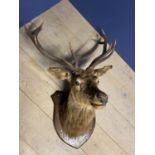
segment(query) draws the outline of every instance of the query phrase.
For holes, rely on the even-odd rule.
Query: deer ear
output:
[[[48,72],[57,78],[61,80],[70,80],[71,78],[71,73],[68,71],[64,69],[55,67],[49,67]]]
[[[102,68],[96,69],[94,70],[94,74],[98,77],[103,75],[105,73],[110,69],[112,69],[112,65],[108,65],[110,66],[105,66]]]

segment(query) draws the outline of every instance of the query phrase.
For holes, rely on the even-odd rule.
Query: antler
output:
[[[75,62],[74,63],[74,67],[77,69],[79,66],[78,67],[79,63],[78,65],[79,62],[75,54],[75,51],[74,53],[72,47],[71,42],[69,42],[69,46],[72,57],[73,58]]]
[[[45,56],[53,61],[54,61],[61,64],[62,65],[67,69],[72,70],[70,71],[75,71],[75,67],[69,62],[66,60],[65,59],[50,55],[49,52],[44,49],[40,43],[38,39],[38,35],[41,30],[42,30],[42,27],[43,23],[39,26],[37,27],[33,22],[31,25],[27,27],[25,25],[25,29],[29,37],[30,37],[34,44],[37,49]]]
[[[102,55],[100,55],[94,59],[91,63],[87,68],[87,70],[95,68],[95,66],[99,64],[108,58],[112,55],[115,49],[116,43],[116,41],[113,43],[109,45],[108,50],[107,47],[107,39],[104,33],[103,32],[102,30],[102,35],[104,39],[103,43],[102,41],[99,41],[99,44],[103,44],[104,46],[103,45],[103,50],[101,54]]]
[[[25,29],[29,37],[30,37],[34,44],[37,49],[45,56],[53,61],[54,61],[62,65],[67,69],[74,72],[78,69],[78,60],[75,55],[71,46],[71,42],[69,45],[70,47],[70,51],[72,55],[73,60],[74,58],[75,63],[74,65],[65,59],[55,56],[50,55],[48,51],[44,49],[38,39],[39,32],[43,29],[42,28],[43,23],[39,26],[37,27],[33,22],[31,25],[27,27],[25,25]],[[109,45],[108,50],[107,47],[107,39],[104,33],[102,31],[102,35],[104,39],[102,42],[100,38],[97,42],[97,44],[103,44],[103,50],[101,54],[92,61],[90,65],[86,68],[86,70],[93,69],[94,67],[108,58],[112,55],[115,49],[116,41],[112,44]],[[96,45],[95,47],[97,47]],[[94,52],[94,49],[93,50]]]

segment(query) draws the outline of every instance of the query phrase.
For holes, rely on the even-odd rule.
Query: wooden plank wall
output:
[[[50,66],[55,66],[49,60],[39,53],[25,33],[23,26],[20,30],[20,155],[77,155],[134,155],[134,72],[119,56],[116,52],[112,55],[110,59],[101,64],[100,66],[113,64],[113,69],[100,79],[100,83],[99,87],[109,95],[109,102],[105,108],[100,110],[96,110],[97,123],[92,137],[79,149],[75,149],[67,145],[60,140],[55,131],[52,120],[53,120],[53,103],[50,97],[51,94],[62,88],[62,83],[48,74],[47,69]],[[58,54],[62,56],[68,55],[69,47],[69,42],[71,42],[74,50],[75,50],[81,47],[80,54],[90,49],[94,44],[93,38],[95,40],[97,32],[94,29],[67,0],[63,0],[52,8],[47,11],[36,18],[34,21],[44,21],[44,27],[39,37],[45,48],[52,49],[53,54]],[[93,57],[90,58],[90,62],[96,54],[100,52],[102,47],[99,47],[96,51]]]

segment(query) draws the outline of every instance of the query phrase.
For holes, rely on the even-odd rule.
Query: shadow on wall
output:
[[[94,27],[99,33],[101,28],[106,32],[108,38],[108,42],[111,42],[115,40],[117,41],[117,44],[116,49],[118,53],[128,64],[134,71],[135,67],[135,41],[134,28],[135,22],[134,18],[135,14],[135,1],[133,0],[116,0],[118,1],[110,0],[97,0],[99,1],[91,0],[70,0],[70,1],[79,11]],[[20,18],[19,23],[20,27],[22,26],[29,21],[48,9],[60,1],[61,0],[43,0],[45,1],[39,0],[20,0],[20,6],[19,10],[20,14]]]

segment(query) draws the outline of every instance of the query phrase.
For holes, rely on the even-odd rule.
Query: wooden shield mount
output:
[[[92,134],[94,130],[95,124],[95,118],[93,119],[91,127],[86,133],[80,136],[76,137],[72,138],[74,137],[69,137],[63,130],[61,123],[60,118],[62,114],[61,111],[62,113],[62,107],[64,106],[65,102],[64,102],[67,97],[68,96],[66,92],[61,91],[57,91],[52,95],[51,96],[51,97],[54,103],[54,108],[53,121],[55,129],[59,137],[67,144],[73,147],[78,149],[79,148],[89,139]]]

